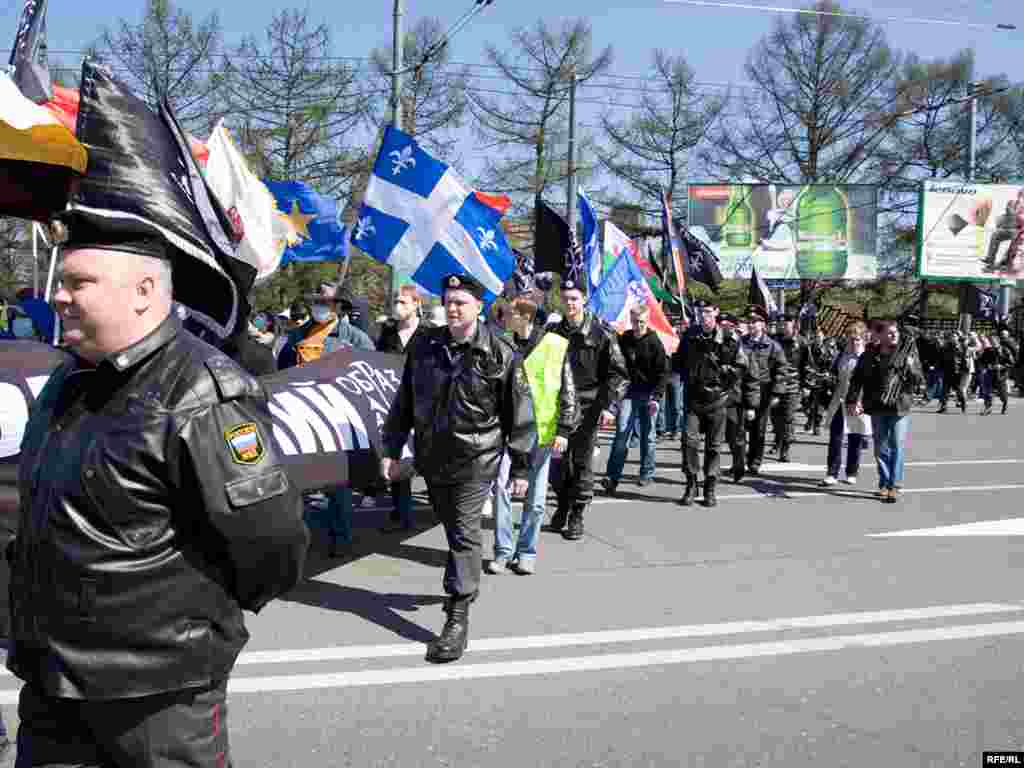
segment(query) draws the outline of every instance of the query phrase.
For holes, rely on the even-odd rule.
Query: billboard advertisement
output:
[[[689,187],[688,219],[690,231],[712,247],[718,257],[719,266],[724,278],[749,278],[753,267],[767,280],[822,279],[871,280],[878,277],[877,238],[877,189],[870,185],[694,184]]]
[[[918,272],[921,277],[952,280],[991,281],[1024,279],[1024,184],[982,184],[930,180],[922,183],[918,228]]]

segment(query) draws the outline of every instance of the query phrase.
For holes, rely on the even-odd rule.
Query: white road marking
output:
[[[718,501],[734,500],[762,500],[774,498],[796,499],[801,498],[816,498],[826,496],[837,496],[865,500],[873,500],[874,489],[867,485],[859,486],[832,486],[829,490],[815,491],[786,491],[783,483],[755,477],[756,482],[778,488],[778,493],[769,488],[759,492],[757,488],[751,488],[751,493],[733,494],[717,494]],[[936,493],[979,492],[1013,490],[1024,490],[1024,484],[995,484],[991,485],[930,487],[926,488],[902,488],[903,495]],[[651,503],[664,504],[672,501],[664,497],[638,498],[630,498],[602,498],[593,500],[591,504],[626,503]],[[699,502],[695,502],[695,508],[700,508]]]
[[[984,521],[927,528],[899,530],[870,534],[865,535],[875,538],[896,537],[941,537],[964,536],[1024,536],[1024,518],[1013,518],[1009,519]]]
[[[990,603],[978,603],[918,608],[831,614],[763,620],[734,621],[708,624],[610,630],[563,634],[473,639],[474,651],[503,651],[649,641],[800,629],[813,629],[861,624],[870,624],[960,617],[1001,613],[1024,612],[1024,604]],[[423,654],[424,645],[418,643],[246,652],[239,656],[237,663],[241,665],[288,663],[380,658]]]
[[[462,664],[364,671],[256,677],[236,677],[229,682],[229,694],[280,691],[306,691],[319,688],[334,688],[524,676],[550,675],[559,673],[626,669],[712,661],[826,652],[860,648],[874,648],[950,640],[967,640],[1024,634],[1024,621],[1020,621],[866,634],[858,634],[787,641],[715,646],[632,653],[472,664]],[[0,703],[13,703],[14,698],[7,691],[0,693]],[[471,650],[478,646],[472,642]]]

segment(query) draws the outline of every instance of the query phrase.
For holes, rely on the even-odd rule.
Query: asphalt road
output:
[[[920,410],[913,415],[904,500],[898,505],[881,505],[872,495],[877,477],[869,453],[858,486],[819,487],[826,441],[800,432],[790,465],[766,462],[764,476],[737,484],[721,482],[718,508],[676,506],[682,490],[679,445],[659,444],[657,483],[636,488],[637,450],[632,451],[618,499],[598,498],[586,521],[587,536],[577,543],[544,532],[535,576],[487,576],[471,615],[471,648],[460,662],[440,667],[423,662],[424,645],[441,626],[440,579],[445,553],[443,534],[424,508],[419,532],[407,537],[377,533],[383,511],[357,510],[356,541],[348,557],[328,561],[319,536],[306,582],[249,621],[252,639],[234,673],[228,720],[236,765],[314,768],[344,766],[591,766],[978,766],[983,750],[1024,749],[1024,523],[1024,453],[1017,446],[1024,419],[1024,400],[1012,400],[1009,415],[981,417],[976,402],[965,416]],[[0,701],[11,724],[18,683],[11,675],[0,677]],[[595,465],[603,473],[607,446]]]

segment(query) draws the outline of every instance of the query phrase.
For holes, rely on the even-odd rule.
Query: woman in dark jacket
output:
[[[900,331],[895,320],[876,321],[876,335],[878,346],[865,352],[861,357],[854,371],[846,398],[848,413],[852,418],[866,412],[871,416],[879,483],[879,498],[885,503],[894,503],[899,499],[904,471],[904,448],[910,425],[909,416],[915,392],[923,377],[915,343],[900,345]],[[894,380],[900,381],[899,393],[893,402],[887,402],[886,394]]]

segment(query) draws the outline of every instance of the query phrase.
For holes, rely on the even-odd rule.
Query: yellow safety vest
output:
[[[552,443],[556,435],[559,412],[559,396],[562,380],[562,369],[568,346],[568,340],[560,335],[547,332],[524,362],[524,369],[531,390],[538,436],[538,445],[547,446]]]

